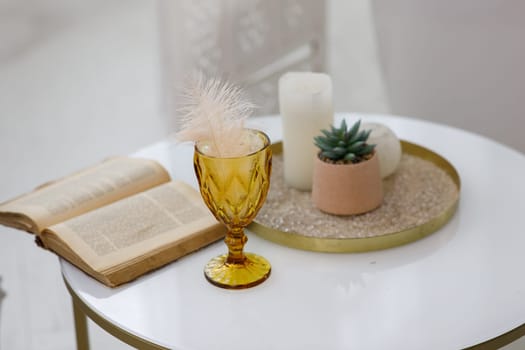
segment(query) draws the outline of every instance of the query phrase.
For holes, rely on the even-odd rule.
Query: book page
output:
[[[133,194],[169,181],[169,175],[157,162],[145,159],[119,157],[114,158],[65,178],[41,187],[30,193],[19,197],[9,202],[0,205],[0,215],[8,219],[16,215],[28,217],[36,223],[38,232],[51,225],[89,211]]]
[[[178,181],[174,181],[124,199],[49,228],[92,268],[97,271],[101,271],[123,263],[182,239],[219,224],[206,207],[197,191],[185,183]]]

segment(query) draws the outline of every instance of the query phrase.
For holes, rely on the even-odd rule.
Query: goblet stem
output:
[[[227,263],[232,264],[243,264],[246,258],[243,252],[244,247],[248,239],[244,233],[244,229],[241,227],[234,227],[229,230],[224,240],[228,248],[228,252]]]

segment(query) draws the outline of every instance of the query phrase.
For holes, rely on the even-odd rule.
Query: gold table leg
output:
[[[87,318],[85,314],[77,304],[74,299],[72,300],[75,328],[77,346],[77,350],[89,350],[89,340],[87,324]]]

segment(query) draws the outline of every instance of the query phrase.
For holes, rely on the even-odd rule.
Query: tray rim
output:
[[[399,231],[372,237],[356,238],[322,238],[306,236],[296,232],[285,232],[264,225],[257,221],[257,217],[248,227],[248,230],[256,234],[260,237],[278,244],[297,249],[320,252],[341,253],[353,253],[379,250],[391,248],[419,240],[437,231],[447,223],[454,215],[458,208],[461,186],[461,182],[459,174],[453,165],[446,159],[437,153],[423,146],[401,139],[402,152],[430,161],[448,174],[457,187],[458,195],[455,201],[442,212],[423,224]],[[276,154],[282,153],[282,142],[272,143],[272,151]]]

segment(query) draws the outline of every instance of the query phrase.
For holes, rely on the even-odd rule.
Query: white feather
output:
[[[228,82],[212,79],[207,80],[200,74],[182,93],[183,106],[179,108],[181,129],[176,136],[179,141],[207,141],[211,147],[212,156],[229,157],[242,154],[243,148],[241,141],[244,128],[244,122],[254,109],[254,105],[245,99],[243,91],[238,87]]]

